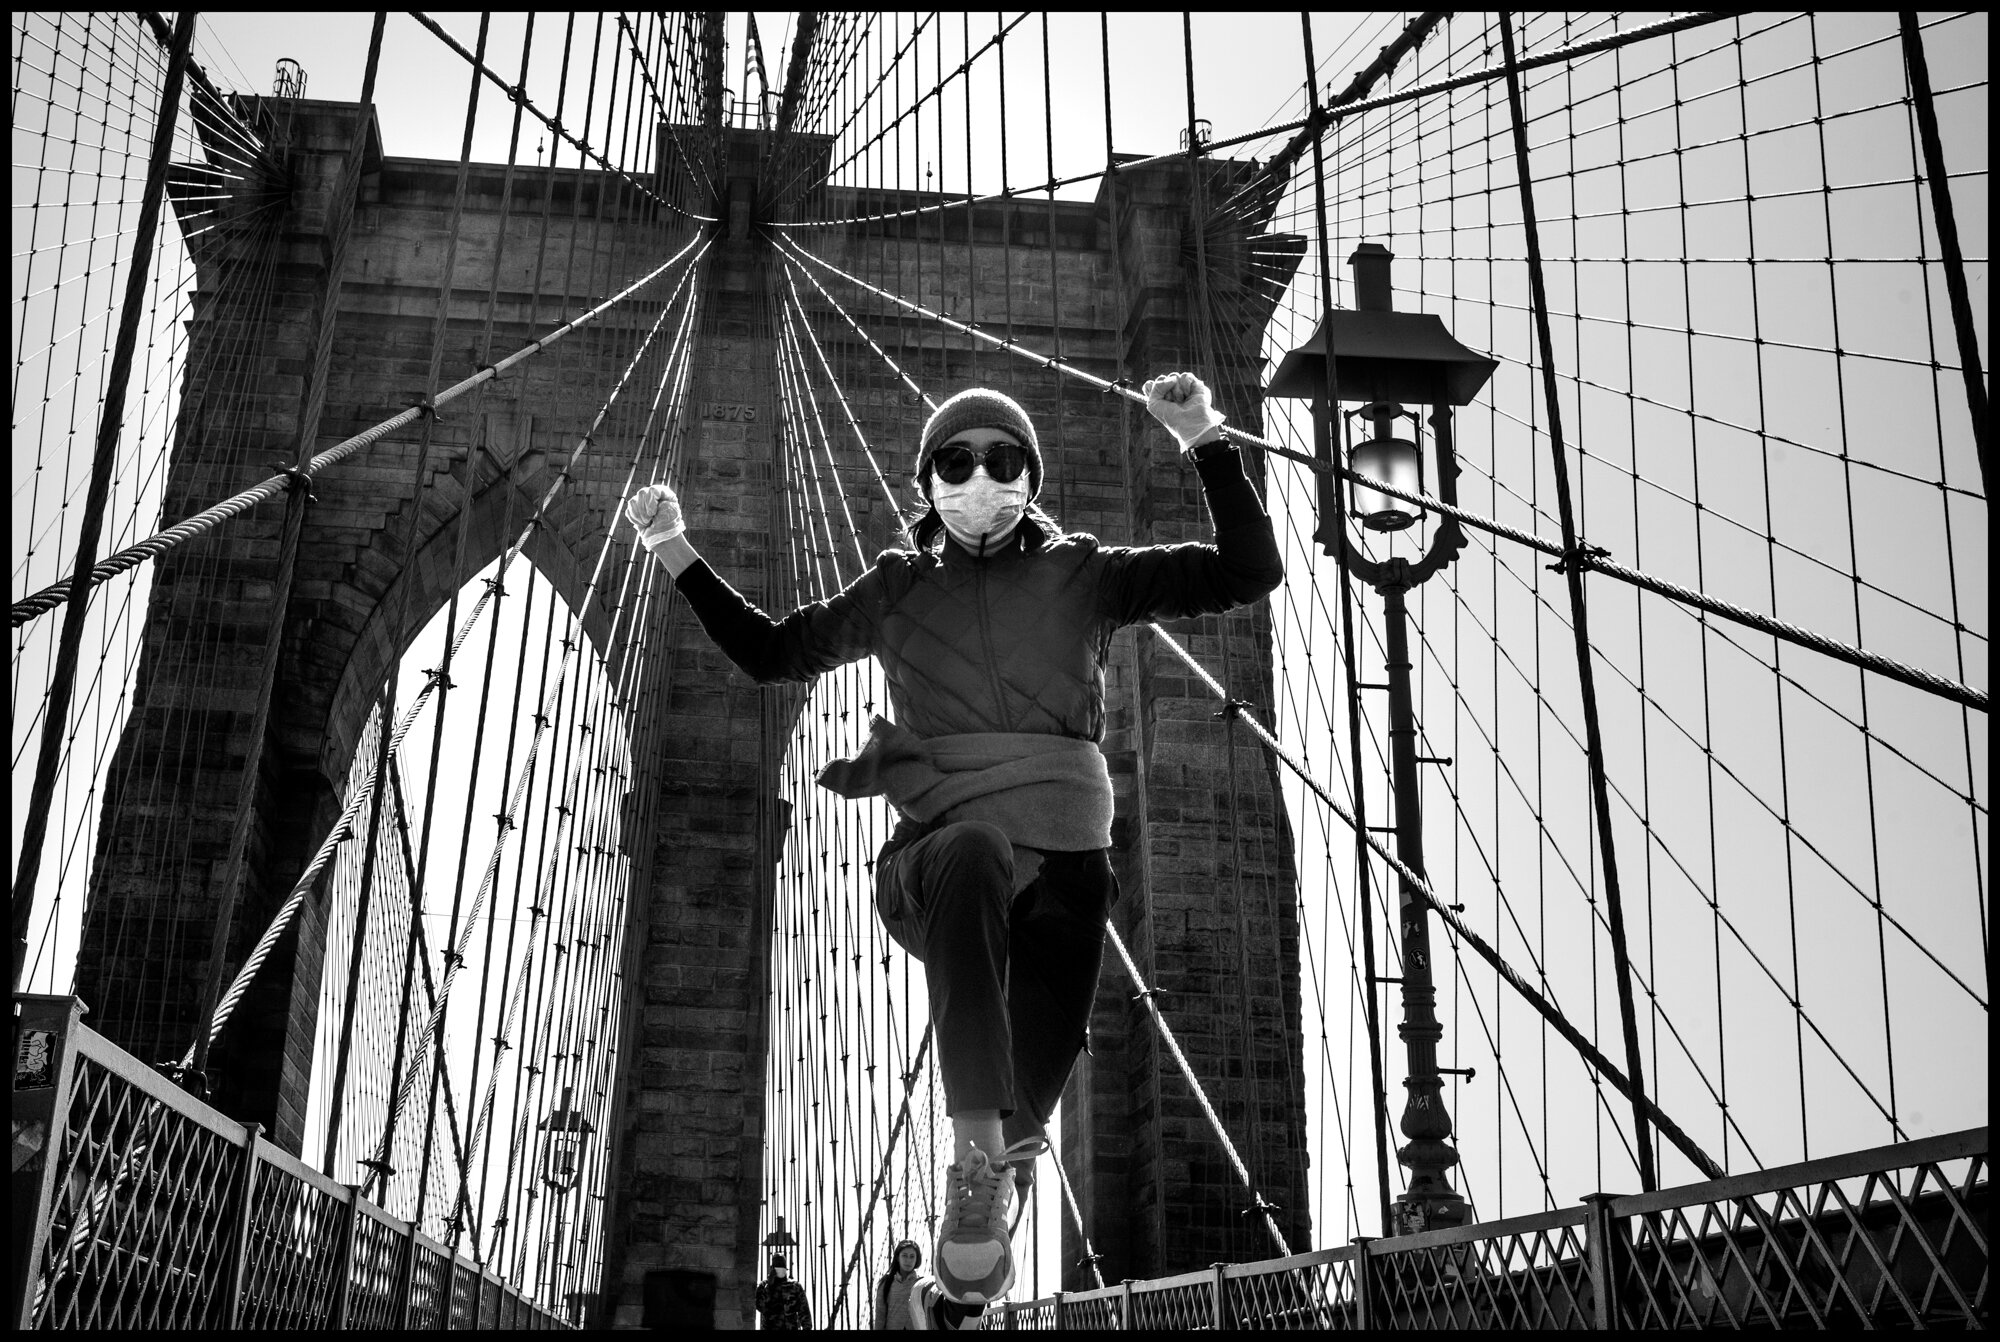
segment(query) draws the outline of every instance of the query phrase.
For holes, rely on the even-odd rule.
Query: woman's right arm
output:
[[[875,608],[878,603],[880,564],[827,601],[811,603],[775,621],[718,576],[701,558],[686,536],[679,500],[671,488],[658,483],[641,489],[627,502],[626,512],[642,543],[668,571],[711,639],[730,660],[759,684],[806,680],[840,665],[861,659],[872,652]]]

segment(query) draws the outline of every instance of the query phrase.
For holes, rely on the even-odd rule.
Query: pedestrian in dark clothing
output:
[[[1270,521],[1199,379],[1179,372],[1146,384],[1147,407],[1174,435],[1199,476],[1215,526],[1215,542],[1121,548],[1067,533],[1034,504],[1044,477],[1036,430],[1021,406],[994,390],[970,389],[941,404],[924,429],[914,472],[922,510],[911,530],[915,550],[890,550],[842,592],[773,621],[707,568],[687,540],[679,498],[663,483],[637,491],[626,513],[716,644],[757,682],[802,681],[872,654],[882,664],[896,721],[877,718],[859,756],[826,767],[818,782],[845,797],[886,796],[902,818],[876,860],[876,907],[892,937],[924,964],[941,1076],[956,1143],[932,1270],[944,1298],[976,1310],[1004,1295],[1015,1279],[1008,1208],[1047,1145],[1045,1126],[1083,1044],[1101,964],[1104,920],[1118,893],[1109,857],[1114,795],[1100,743],[1105,729],[1105,662],[1115,630],[1131,623],[1223,612],[1267,595],[1284,576]]]
[[[808,1330],[812,1327],[806,1294],[799,1284],[789,1278],[786,1258],[775,1253],[770,1259],[767,1278],[756,1288],[755,1303],[763,1328],[769,1330]]]

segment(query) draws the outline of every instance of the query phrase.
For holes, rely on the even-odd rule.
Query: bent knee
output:
[[[961,821],[949,824],[938,831],[940,846],[956,861],[994,863],[1011,873],[1014,855],[1012,843],[1004,831],[992,823],[983,821]]]

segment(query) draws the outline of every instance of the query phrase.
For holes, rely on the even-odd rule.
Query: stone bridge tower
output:
[[[107,793],[103,829],[103,843],[77,981],[95,1027],[148,1061],[177,1054],[192,1034],[243,761],[257,757],[251,837],[227,958],[234,969],[329,827],[364,723],[393,663],[448,597],[500,553],[588,422],[574,369],[620,367],[661,308],[652,294],[490,386],[472,412],[441,417],[420,479],[416,433],[392,435],[314,481],[283,621],[277,688],[264,715],[242,695],[271,620],[284,516],[276,503],[157,563],[136,705],[120,754],[167,759],[172,795]],[[637,1325],[653,1273],[713,1273],[719,1319],[747,1323],[756,1275],[766,1040],[765,936],[773,890],[777,758],[803,696],[753,686],[663,602],[640,692],[657,696],[656,731],[632,755],[657,775],[658,806],[626,824],[636,895],[629,916],[619,1085],[605,1126],[612,1145],[601,1322]],[[1115,642],[1107,750],[1117,795],[1118,926],[1261,1182],[1296,1250],[1310,1243],[1292,842],[1270,760],[1248,739],[1231,751],[1214,699],[1148,631]],[[473,164],[454,247],[448,233],[457,164],[388,157],[373,121],[348,103],[289,101],[291,166],[258,339],[229,355],[245,374],[184,422],[166,498],[169,523],[264,476],[305,431],[319,451],[389,416],[422,388],[444,258],[454,257],[445,380],[471,370],[502,223],[503,167]],[[1194,368],[1208,375],[1234,424],[1258,430],[1261,328],[1303,245],[1268,233],[1254,164],[1202,162],[1207,227],[1196,236],[1190,165],[1177,161],[1122,170],[1091,202],[997,203],[954,212],[950,245],[912,249],[903,281],[990,330],[1008,313],[1015,338],[1108,377]],[[1063,1117],[1069,1168],[1108,1281],[1264,1254],[1235,1179],[1114,958]],[[705,264],[690,419],[681,427],[692,534],[717,572],[765,608],[790,606],[775,560],[784,478],[765,280],[777,265],[752,188],[760,144],[737,136]],[[1209,534],[1196,478],[1142,411],[929,323],[884,321],[875,338],[937,398],[975,381],[1007,391],[1043,426],[1048,506],[1065,526],[1116,543],[1170,542]],[[660,263],[661,226],[651,207],[604,175],[514,167],[492,348],[511,351]],[[302,1133],[321,975],[327,911],[310,900],[210,1065],[215,1102],[297,1150]],[[617,464],[587,454],[525,554],[575,608],[620,499]],[[865,430],[904,490],[923,410],[838,317],[818,329]],[[1168,628],[1253,705],[1272,702],[1269,612],[1261,607]],[[197,348],[250,258],[220,250],[198,254]],[[836,266],[865,269],[864,239],[831,230],[805,240]],[[331,358],[317,379],[315,313],[337,267]],[[886,502],[853,500],[866,539],[886,547],[896,530]],[[535,230],[548,229],[548,254],[589,257],[534,284]],[[832,217],[874,212],[874,197],[828,189]],[[601,604],[584,612],[587,635],[617,664]],[[1191,279],[1199,267],[1219,301],[1208,321]],[[358,181],[341,174],[356,137],[365,137]],[[147,921],[165,933],[138,943],[116,931]],[[473,510],[466,554],[455,555],[459,516]],[[936,238],[934,215],[900,226]],[[887,307],[841,293],[864,316]],[[397,562],[414,516],[414,552]]]

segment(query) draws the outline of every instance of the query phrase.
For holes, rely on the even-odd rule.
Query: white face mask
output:
[[[950,534],[975,555],[985,553],[1009,537],[1017,527],[1028,502],[1027,472],[1005,484],[992,480],[981,467],[962,483],[954,485],[933,477],[932,501]]]

